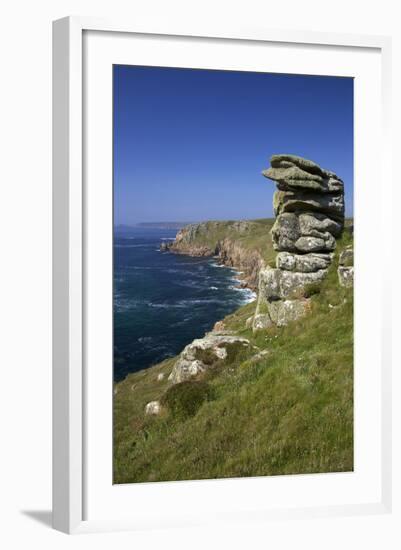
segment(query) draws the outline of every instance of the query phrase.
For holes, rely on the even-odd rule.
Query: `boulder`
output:
[[[286,326],[289,322],[297,320],[306,314],[310,309],[310,301],[306,299],[295,300],[280,300],[269,303],[269,315],[272,322],[278,326]]]
[[[320,235],[322,236],[320,237],[301,236],[294,244],[297,251],[306,253],[311,252],[327,251],[331,251],[335,248],[336,244],[334,237],[329,233]]]
[[[302,236],[312,236],[319,237],[323,234],[330,233],[332,236],[337,237],[341,235],[342,229],[342,224],[326,216],[327,215],[316,212],[314,213],[302,213],[298,216],[300,232]]]
[[[271,168],[262,172],[264,176],[278,183],[278,187],[282,190],[301,189],[323,193],[342,192],[344,186],[342,180],[338,178],[335,173],[322,169],[320,166],[313,162],[294,155],[273,155],[271,158]]]
[[[261,330],[265,330],[273,325],[273,323],[268,313],[264,313],[266,314],[255,314],[254,318],[253,319],[253,332],[256,332]]]
[[[315,162],[296,155],[284,154],[276,154],[271,156],[270,161],[271,166],[275,168],[285,167],[293,165],[297,166],[302,169],[312,174],[316,174],[325,177],[337,177],[334,172],[323,169]]]
[[[331,193],[321,194],[313,192],[306,192],[302,190],[298,191],[282,191],[275,198],[275,208],[276,216],[285,213],[297,212],[301,213],[310,212],[317,212],[325,214],[336,221],[343,225],[344,221],[344,196],[341,192],[335,194]]]
[[[276,265],[278,269],[289,271],[296,271],[304,273],[314,272],[323,269],[327,269],[331,263],[333,255],[325,253],[317,254],[319,253],[301,254],[295,254],[287,252],[278,252],[276,259]]]
[[[304,273],[270,268],[260,271],[260,293],[267,302],[284,299],[295,298],[302,296],[304,288],[308,285],[321,282],[327,274],[327,269],[321,269],[314,272]]]
[[[181,355],[177,362],[176,362],[172,371],[168,379],[170,381],[174,384],[182,382],[198,376],[206,371],[206,365],[202,361],[198,360],[191,359],[187,359]]]
[[[254,316],[251,316],[247,318],[245,323],[245,327],[247,328],[251,328],[253,324],[254,318]]]
[[[222,320],[215,322],[213,329],[214,332],[221,332],[225,330],[226,328],[225,324]]]
[[[277,250],[285,250],[296,251],[295,243],[301,236],[298,217],[295,213],[285,213],[278,216],[271,230],[273,246]]]
[[[178,358],[169,377],[169,381],[175,384],[188,380],[202,374],[207,370],[211,368],[219,361],[226,359],[231,346],[240,345],[245,347],[249,346],[249,340],[239,336],[228,334],[221,334],[213,332],[206,335],[204,338],[195,340],[190,344],[186,346]]]
[[[338,268],[338,272],[339,284],[344,287],[351,287],[353,286],[354,278],[354,268],[353,266],[347,267],[343,266],[339,266]]]
[[[348,267],[353,266],[354,262],[354,258],[353,247],[349,246],[342,251],[339,257],[339,265],[342,266]]]
[[[148,415],[159,415],[161,411],[161,405],[159,401],[152,401],[148,403],[145,408],[145,414]]]
[[[284,200],[285,193],[284,191],[276,190],[273,195],[273,207],[274,213],[276,217],[280,214],[281,207]]]
[[[159,373],[157,376],[157,381],[163,381],[165,377],[165,373]]]
[[[341,180],[330,177],[323,177],[311,174],[295,166],[291,166],[283,168],[270,168],[262,172],[264,176],[277,182],[279,189],[283,191],[301,189],[308,191],[323,193],[335,193],[343,190],[343,183]]]

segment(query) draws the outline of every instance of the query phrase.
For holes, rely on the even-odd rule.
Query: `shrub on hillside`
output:
[[[162,405],[167,407],[170,413],[176,418],[181,419],[185,419],[195,415],[198,410],[204,402],[212,398],[212,391],[210,385],[203,381],[185,381],[174,385],[169,388],[162,398]]]

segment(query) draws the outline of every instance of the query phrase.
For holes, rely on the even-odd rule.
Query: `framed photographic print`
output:
[[[383,234],[391,188],[386,152],[388,144],[389,40],[385,38],[270,31],[212,31],[193,29],[147,29],[84,18],[68,18],[54,22],[54,481],[54,527],[67,532],[193,524],[211,521],[262,521],[271,517],[306,517],[316,514],[347,514],[383,512],[390,508],[390,361],[385,270],[371,263],[371,249],[390,251]]]

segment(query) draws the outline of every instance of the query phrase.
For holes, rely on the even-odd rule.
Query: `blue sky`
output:
[[[114,91],[114,206],[115,224],[132,224],[149,221],[197,221],[209,219],[248,219],[273,216],[272,200],[275,184],[260,174],[268,165],[271,154],[288,153],[306,157],[337,173],[345,181],[346,215],[353,216],[353,79],[347,78],[165,68],[114,66]]]

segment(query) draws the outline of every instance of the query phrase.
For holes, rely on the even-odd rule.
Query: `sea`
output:
[[[199,338],[212,329],[215,323],[242,305],[254,300],[257,296],[251,290],[238,287],[240,271],[220,265],[217,258],[192,257],[159,251],[160,243],[174,240],[177,230],[154,227],[134,227],[115,233],[113,246],[114,258],[114,287],[113,291],[114,327],[114,381],[120,381],[130,373],[140,371],[176,355],[195,338]]]

